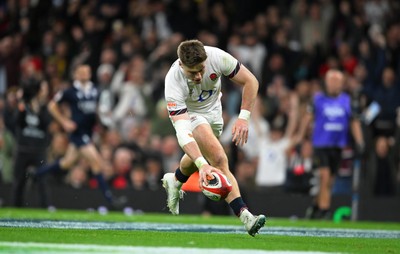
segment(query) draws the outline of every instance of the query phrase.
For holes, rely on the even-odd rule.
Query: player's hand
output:
[[[199,185],[200,189],[203,189],[203,184],[206,185],[208,185],[208,180],[213,179],[214,177],[212,174],[212,172],[221,172],[220,170],[216,168],[211,166],[212,165],[204,164],[199,170]]]
[[[77,128],[76,123],[71,120],[67,119],[69,120],[65,120],[62,124],[62,126],[66,132],[70,133],[74,131]]]
[[[237,147],[239,145],[242,146],[246,143],[247,143],[248,137],[248,121],[243,119],[238,118],[235,123],[232,129],[232,142],[234,142]]]

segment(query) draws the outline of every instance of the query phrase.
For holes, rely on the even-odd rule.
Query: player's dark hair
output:
[[[29,102],[36,96],[37,96],[40,91],[41,85],[41,81],[33,79],[29,79],[31,80],[26,81],[21,84],[21,89],[22,87],[23,94],[22,98],[25,103]]]
[[[203,62],[207,59],[207,56],[203,43],[198,40],[186,40],[188,41],[184,41],[178,46],[177,53],[181,63],[188,67],[193,67]]]

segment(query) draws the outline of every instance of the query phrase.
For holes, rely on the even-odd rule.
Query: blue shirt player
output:
[[[103,194],[107,201],[111,204],[116,203],[102,174],[102,158],[91,140],[92,130],[96,122],[97,108],[97,104],[99,96],[99,92],[91,81],[91,68],[87,65],[79,65],[74,72],[74,78],[73,85],[69,88],[56,94],[53,100],[49,102],[48,107],[49,111],[55,120],[60,123],[64,130],[69,133],[70,144],[64,157],[52,164],[43,166],[37,170],[36,177],[40,177],[48,173],[71,168],[78,159],[80,154],[86,158]],[[71,114],[71,119],[62,113],[59,106],[62,102],[68,104]]]
[[[304,136],[307,128],[314,118],[312,137],[312,142],[314,150],[314,167],[319,171],[320,183],[319,191],[314,202],[313,206],[308,209],[306,216],[309,218],[321,218],[328,219],[330,215],[329,211],[331,203],[331,191],[336,173],[339,167],[342,149],[349,145],[349,131],[351,131],[358,148],[364,147],[360,122],[355,111],[352,107],[351,99],[349,95],[343,92],[344,77],[343,73],[337,70],[329,70],[325,77],[325,91],[320,93],[315,94],[309,113],[305,118],[300,129],[300,136]]]

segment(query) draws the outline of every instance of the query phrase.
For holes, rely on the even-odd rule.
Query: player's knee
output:
[[[214,154],[211,159],[211,164],[216,167],[220,169],[222,169],[227,168],[228,162],[228,161],[227,157],[225,153],[221,153],[217,154]]]
[[[73,166],[73,162],[72,162],[68,160],[61,160],[60,163],[60,168],[63,170],[67,170]]]

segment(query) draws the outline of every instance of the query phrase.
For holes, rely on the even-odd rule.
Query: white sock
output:
[[[244,209],[240,214],[239,219],[240,217],[241,222],[244,223],[248,220],[245,219],[254,215],[250,212],[249,211],[248,209]]]

